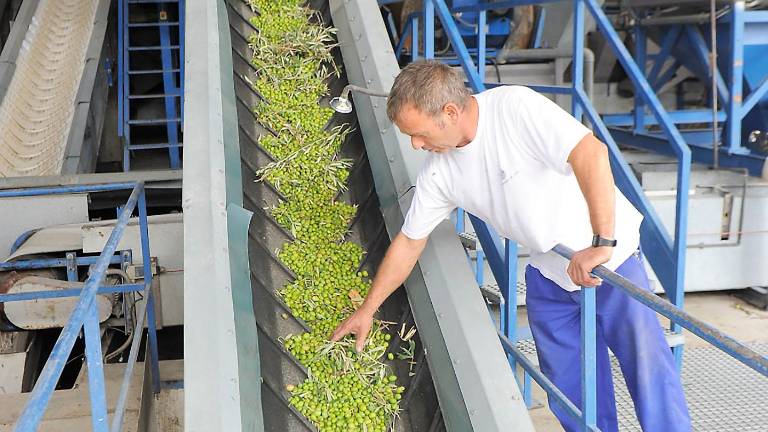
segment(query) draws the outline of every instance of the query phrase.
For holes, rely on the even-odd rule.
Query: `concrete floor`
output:
[[[714,326],[729,335],[744,343],[768,343],[768,312],[753,307],[729,293],[721,292],[713,293],[688,293],[685,298],[685,309],[692,315]],[[537,432],[558,432],[563,430],[547,406],[545,393],[538,385],[534,384],[533,396],[537,406],[529,411]],[[711,346],[686,330],[686,346],[692,349]],[[518,317],[519,326],[527,326],[527,318],[525,308],[520,307]],[[668,322],[665,318],[660,317],[660,321],[666,326]],[[692,396],[688,395],[689,403]]]

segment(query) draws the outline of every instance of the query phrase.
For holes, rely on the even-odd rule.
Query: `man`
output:
[[[580,286],[597,286],[597,367],[598,427],[605,432],[618,430],[608,348],[617,356],[643,430],[653,432],[690,431],[690,421],[679,377],[656,314],[610,284],[590,276],[590,270],[602,264],[648,290],[648,283],[639,249],[639,226],[643,217],[614,185],[606,147],[583,125],[550,100],[525,87],[503,86],[472,96],[465,87],[461,76],[444,64],[430,61],[409,64],[395,80],[388,102],[387,114],[403,133],[410,136],[414,148],[430,151],[417,180],[413,200],[400,233],[393,239],[364,302],[332,335],[332,341],[354,333],[358,350],[362,350],[377,308],[408,276],[424,248],[430,232],[458,206],[491,224],[500,235],[514,240],[531,249],[530,265],[526,269],[528,319],[537,347],[541,371],[579,407],[581,403],[580,374]],[[579,430],[578,423],[550,399],[550,407],[567,431]],[[577,251],[569,263],[550,250],[559,242]]]

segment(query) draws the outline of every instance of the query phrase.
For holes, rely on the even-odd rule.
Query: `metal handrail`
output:
[[[650,292],[639,287],[624,277],[601,265],[592,270],[592,275],[600,278],[623,290],[632,297],[663,316],[675,322],[747,366],[768,377],[768,358],[741,343],[719,330],[691,315],[667,301]],[[566,246],[558,244],[552,250],[569,261],[575,252]]]
[[[154,302],[151,290],[152,279],[144,182],[49,187],[25,189],[12,189],[0,191],[0,198],[99,192],[131,189],[131,193],[102,251],[96,260],[82,289],[67,290],[63,292],[47,291],[19,294],[8,294],[0,296],[0,303],[67,296],[79,296],[78,301],[52,350],[15,426],[14,431],[24,432],[36,430],[49,403],[77,337],[82,328],[85,334],[85,351],[88,368],[89,390],[92,413],[92,427],[94,431],[107,431],[108,422],[99,323],[97,313],[96,295],[105,292],[123,292],[143,290],[146,301],[140,320],[134,332],[134,339],[121,390],[112,430],[120,431],[131,374],[137,358],[140,335],[143,330],[143,315],[149,316],[149,349],[154,391],[159,392],[159,371],[156,332],[154,318]],[[144,284],[125,284],[109,287],[101,286],[106,272],[113,260],[116,249],[132,214],[138,206],[144,276]]]

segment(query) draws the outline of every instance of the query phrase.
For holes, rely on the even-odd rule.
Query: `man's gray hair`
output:
[[[387,115],[391,121],[395,121],[403,108],[409,104],[425,114],[435,117],[442,111],[444,106],[449,103],[455,103],[460,109],[464,108],[471,94],[465,86],[463,78],[457,71],[445,64],[432,60],[425,60],[412,63],[405,67],[396,78],[389,95],[387,103]]]

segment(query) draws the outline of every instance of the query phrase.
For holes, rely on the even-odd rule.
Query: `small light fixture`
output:
[[[346,114],[352,112],[352,104],[349,98],[350,91],[354,91],[371,96],[384,97],[389,97],[389,92],[380,92],[353,85],[346,85],[344,88],[340,95],[340,96],[332,98],[329,103],[332,109],[337,112]]]

